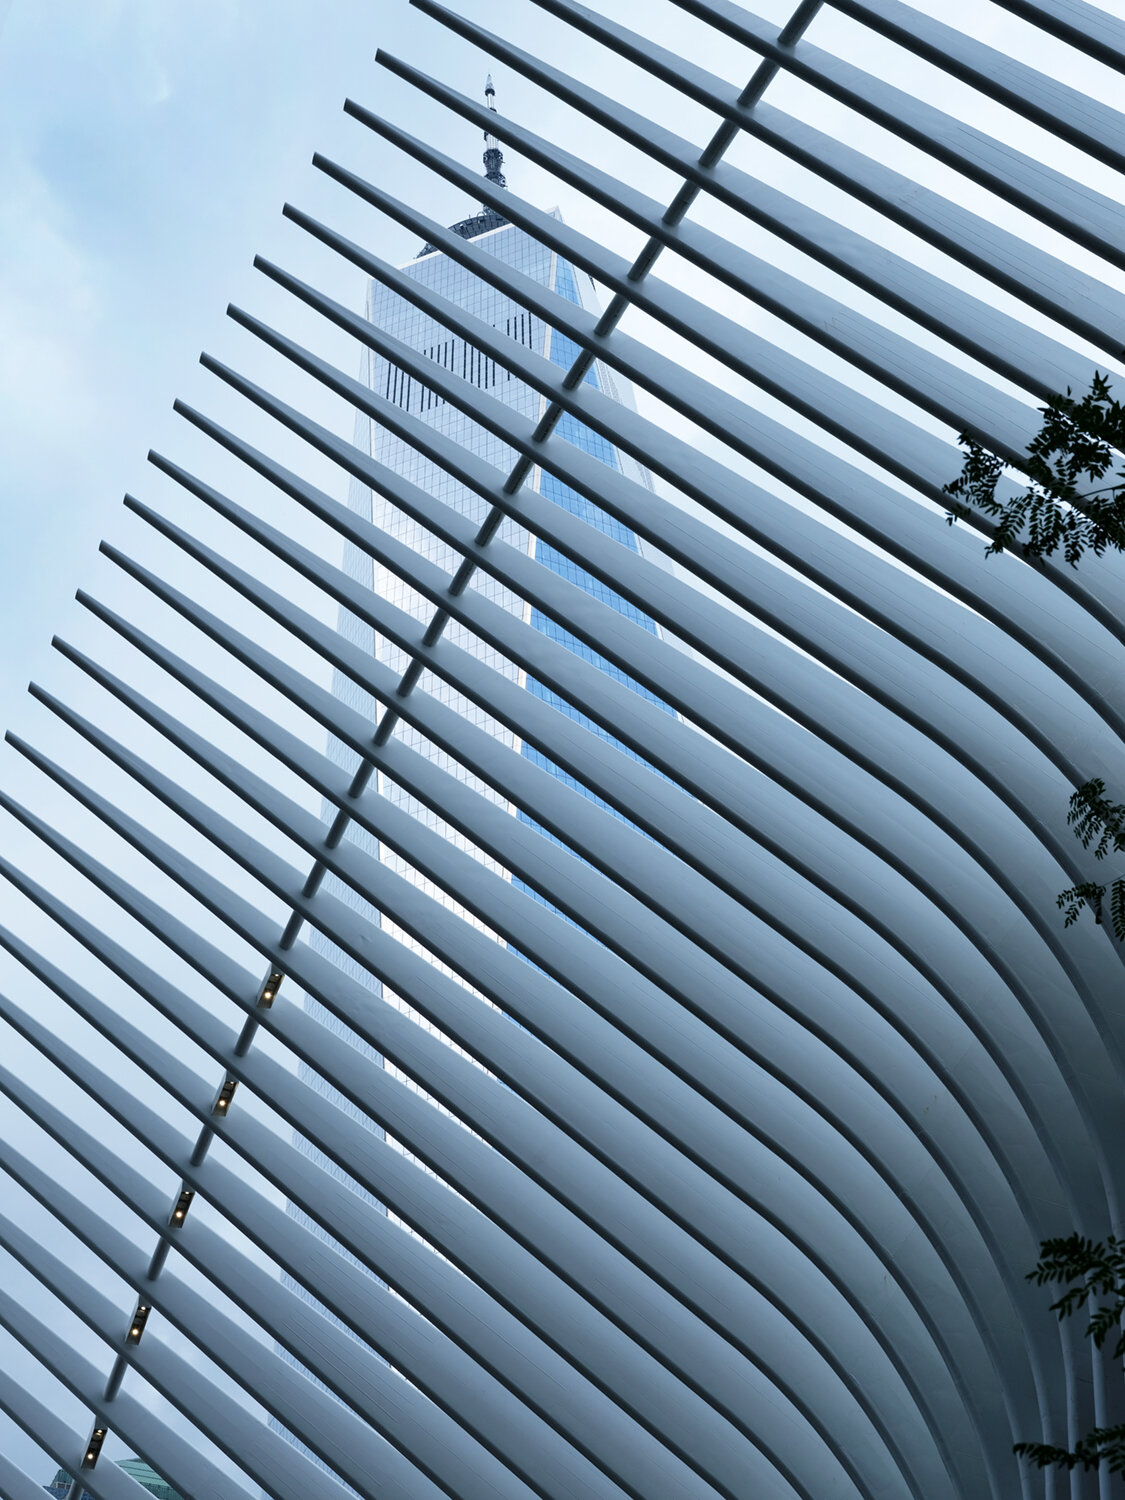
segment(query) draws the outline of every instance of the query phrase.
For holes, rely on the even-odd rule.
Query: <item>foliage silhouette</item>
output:
[[[1051,1307],[1062,1320],[1087,1307],[1093,1307],[1084,1333],[1100,1349],[1112,1333],[1117,1334],[1112,1356],[1119,1361],[1125,1354],[1125,1336],[1120,1327],[1125,1310],[1125,1241],[1112,1236],[1099,1243],[1074,1234],[1042,1242],[1040,1261],[1027,1278],[1041,1286],[1073,1283]],[[1125,1473],[1125,1423],[1109,1427],[1094,1427],[1069,1450],[1056,1445],[1034,1442],[1016,1443],[1013,1451],[1041,1467],[1056,1466],[1070,1470],[1080,1465],[1088,1471],[1105,1464],[1110,1473]]]
[[[1028,481],[1022,489],[1005,477],[1006,462],[968,433],[959,437],[965,454],[962,473],[944,488],[952,503],[946,519],[982,521],[991,533],[987,555],[1013,550],[1034,566],[1058,553],[1074,568],[1085,556],[1125,550],[1125,404],[1114,400],[1108,378],[1098,372],[1084,397],[1054,396],[1042,411],[1043,422],[1021,465]],[[1051,1307],[1061,1320],[1092,1307],[1085,1334],[1099,1350],[1115,1332],[1114,1360],[1125,1358],[1125,1241],[1112,1236],[1098,1243],[1075,1233],[1042,1242],[1039,1262],[1027,1278],[1040,1286],[1063,1285],[1068,1288]],[[1080,843],[1098,860],[1125,853],[1125,804],[1111,800],[1101,777],[1078,786],[1069,800],[1068,821]],[[1017,1442],[1013,1452],[1039,1466],[1125,1473],[1125,1425],[1093,1428],[1070,1449],[1042,1442]],[[1100,925],[1107,911],[1114,939],[1125,944],[1125,875],[1102,882],[1086,880],[1058,894],[1057,902],[1068,928],[1088,909]]]

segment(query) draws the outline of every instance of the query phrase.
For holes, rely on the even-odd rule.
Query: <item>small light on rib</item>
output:
[[[104,1426],[94,1428],[90,1438],[87,1450],[83,1460],[83,1467],[92,1468],[96,1463],[106,1436],[107,1430]]]
[[[171,1221],[173,1227],[179,1227],[183,1222],[190,1207],[194,1194],[193,1190],[185,1189],[180,1195],[172,1214]]]
[[[222,1085],[213,1107],[213,1114],[222,1116],[227,1113],[237,1087],[237,1080],[228,1078]]]
[[[269,1008],[277,994],[283,979],[282,973],[276,970],[271,972],[262,989],[259,996],[259,1004],[264,1007]]]

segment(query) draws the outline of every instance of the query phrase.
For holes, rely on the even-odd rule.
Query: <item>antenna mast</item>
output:
[[[506,179],[502,170],[503,162],[503,154],[497,138],[487,129],[483,134],[486,146],[483,156],[486,179],[501,187],[506,187]],[[496,114],[495,89],[490,73],[486,79],[485,98],[487,107]]]

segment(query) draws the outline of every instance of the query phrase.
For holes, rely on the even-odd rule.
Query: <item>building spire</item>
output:
[[[484,133],[486,148],[483,154],[486,179],[501,187],[506,187],[506,179],[502,170],[503,155],[496,137],[487,129]],[[485,96],[486,106],[496,114],[495,89],[490,73],[486,79]]]
[[[477,213],[449,227],[451,232],[464,239],[471,240],[510,223],[499,209],[490,204],[484,204]],[[484,132],[485,149],[483,156],[486,181],[505,189],[507,185],[503,169],[503,155],[497,137],[487,128]],[[485,91],[486,106],[492,113],[496,113],[495,90],[491,76],[487,76]],[[418,253],[420,257],[434,253],[436,247],[428,242]]]

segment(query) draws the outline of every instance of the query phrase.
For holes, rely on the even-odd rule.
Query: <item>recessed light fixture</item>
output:
[[[93,1429],[82,1463],[82,1468],[94,1468],[107,1434],[107,1427],[100,1426]]]
[[[228,1078],[223,1084],[219,1092],[213,1107],[213,1114],[223,1116],[227,1113],[237,1087],[237,1080]]]
[[[180,1227],[185,1219],[194,1196],[194,1191],[190,1189],[185,1189],[181,1193],[172,1214],[170,1222],[172,1227]]]

